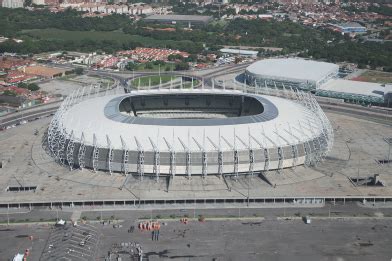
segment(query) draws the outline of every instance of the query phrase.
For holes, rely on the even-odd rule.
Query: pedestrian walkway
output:
[[[71,221],[78,221],[80,219],[82,211],[80,210],[75,210],[74,212],[73,210],[71,217]]]

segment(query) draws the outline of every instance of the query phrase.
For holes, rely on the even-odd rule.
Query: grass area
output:
[[[85,40],[98,41],[109,40],[113,41],[114,40],[120,43],[125,43],[131,41],[137,41],[142,43],[149,42],[155,42],[156,40],[148,37],[138,36],[126,34],[120,31],[113,31],[109,32],[105,31],[71,31],[51,28],[49,29],[38,29],[22,30],[19,34],[30,36],[34,38],[53,40],[73,41],[80,42]]]
[[[149,86],[151,80],[151,86],[158,85],[160,84],[160,80],[162,84],[169,82],[173,79],[173,80],[177,78],[178,77],[167,75],[160,75],[162,76],[156,75],[152,75],[154,76],[147,76],[134,79],[131,83],[132,86],[139,86],[139,79],[140,81],[140,86]]]
[[[135,43],[139,46],[163,48],[171,47],[177,49],[181,46],[184,47],[194,44],[194,42],[187,40],[178,41],[170,40],[159,40],[149,37],[127,34],[121,31],[73,31],[51,28],[47,29],[29,29],[23,30],[18,33],[19,37],[30,37],[34,39],[49,40],[62,41],[64,46],[71,46],[75,45],[88,47],[92,43],[105,41],[115,41],[121,50],[121,45],[128,45],[130,42]]]
[[[152,75],[154,76],[146,76],[134,79],[131,83],[132,84],[130,85],[135,87],[139,86],[139,78],[140,80],[140,85],[141,87],[145,87],[149,86],[150,78],[151,80],[151,86],[158,85],[159,85],[160,81],[160,77],[161,78],[162,84],[168,83],[172,80],[174,80],[179,77],[168,75],[160,75],[162,76],[156,75]],[[183,81],[183,88],[185,89],[189,89],[192,87],[192,83],[189,81]],[[193,84],[193,86],[197,86],[200,82],[198,80],[194,79]],[[179,88],[177,83],[175,88]]]
[[[174,63],[167,63],[164,65],[159,66],[159,65],[154,64],[151,62],[149,63],[145,63],[137,64],[135,71],[158,71],[160,70],[162,72],[174,71],[175,65]]]
[[[392,81],[392,73],[376,71],[374,71],[369,70],[365,72],[358,77],[357,76],[354,80],[370,82],[381,83],[391,83]]]

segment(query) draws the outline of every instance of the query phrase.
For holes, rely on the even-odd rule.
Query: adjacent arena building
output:
[[[244,75],[247,83],[253,85],[255,84],[263,86],[265,85],[270,86],[278,85],[279,88],[283,85],[287,87],[291,87],[306,90],[318,89],[322,84],[333,78],[336,78],[339,70],[339,66],[335,64],[294,58],[281,58],[279,59],[267,59],[258,61],[247,67]]]
[[[286,91],[286,98],[230,90],[212,89],[185,89],[134,91],[130,93],[103,94],[95,93],[91,88],[71,94],[63,103],[55,115],[48,129],[47,143],[52,155],[58,162],[71,168],[89,168],[95,171],[119,172],[125,174],[152,175],[158,178],[165,175],[183,175],[187,176],[200,175],[235,175],[259,173],[270,170],[279,170],[305,164],[309,165],[316,164],[329,152],[333,143],[333,131],[330,123],[318,104],[312,96],[301,91]]]

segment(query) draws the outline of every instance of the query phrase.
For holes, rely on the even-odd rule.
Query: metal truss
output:
[[[160,171],[160,155],[159,148],[157,146],[149,136],[149,140],[153,148],[154,154],[154,160],[153,171],[156,177],[156,181],[160,180],[159,179]]]
[[[127,175],[129,170],[128,165],[129,155],[129,151],[125,141],[123,139],[121,135],[120,137],[121,142],[122,146],[123,154],[122,160],[123,160],[122,164],[122,168],[125,176],[126,175]]]
[[[279,144],[278,149],[278,170],[279,172],[283,169],[284,153],[282,148]],[[289,146],[291,145],[289,141],[279,133],[279,132],[276,125],[275,126],[275,134],[277,135],[278,139],[278,143],[280,143],[280,139],[284,140],[285,144]]]
[[[204,178],[207,176],[207,154],[205,148],[205,132],[203,135],[203,145],[201,145],[194,137],[193,139],[196,144],[199,148],[202,154],[202,174]]]
[[[234,129],[234,134],[233,138],[234,140],[234,144],[232,145],[228,140],[223,137],[222,138],[225,142],[232,150],[234,152],[234,156],[233,161],[234,167],[233,172],[236,178],[238,178],[238,172],[239,156],[236,144],[236,138],[235,131]]]
[[[269,150],[266,145],[265,147],[264,154],[264,155],[266,159],[265,164],[265,171],[269,171],[270,158],[270,154]],[[264,140],[268,140],[271,144],[272,143],[275,148],[279,146],[271,139],[271,138],[266,135],[265,136],[264,128],[262,128],[262,133],[261,133],[264,138]]]
[[[74,162],[74,150],[75,144],[73,138],[74,140],[73,134],[73,130],[70,135],[69,135],[67,147],[66,154],[66,158],[71,171],[73,170]]]
[[[223,152],[221,148],[221,140],[220,131],[219,129],[218,145],[216,145],[208,136],[207,138],[212,145],[218,153],[218,174],[219,174],[221,178],[223,174]]]
[[[63,164],[65,163],[66,151],[66,134],[64,129],[60,128],[58,142],[58,148],[56,158],[58,159],[59,163]]]
[[[78,153],[78,164],[81,170],[82,169],[85,167],[85,154],[86,148],[84,143],[85,141],[84,133],[83,132],[80,141],[80,145]]]
[[[249,141],[248,139],[248,144],[247,144],[238,136],[235,137],[242,143],[244,147],[248,148],[249,156],[249,172],[252,176],[254,173],[254,152],[252,148],[251,149],[250,140],[250,133],[248,129],[248,135]]]
[[[185,172],[189,179],[190,177],[191,179],[191,152],[188,145],[187,147],[184,142],[179,138],[178,139],[182,146],[185,152],[186,156],[186,170]]]
[[[95,134],[93,134],[93,148],[92,161],[93,171],[96,172],[98,168],[99,158],[99,150],[97,142],[97,139]]]
[[[108,135],[106,135],[107,143],[107,147],[109,151],[108,154],[108,169],[111,176],[113,172],[112,164],[113,160],[113,148],[111,144],[111,141]]]
[[[173,143],[171,144],[164,138],[163,138],[169,150],[170,156],[170,166],[169,173],[174,179],[176,172],[176,160],[174,146],[174,133],[173,135]]]
[[[263,151],[264,155],[264,160],[265,158],[264,165],[264,171],[268,171],[269,169],[269,156],[268,149],[266,149],[264,145],[252,135],[249,133],[250,138],[257,143],[261,150]],[[253,155],[253,159],[254,161],[254,157]]]
[[[307,140],[307,141],[303,143],[304,150],[305,156],[305,166],[309,166],[312,165],[313,160],[312,159],[311,146],[310,148],[309,140]],[[302,125],[300,124],[301,133],[306,136],[302,128]]]
[[[137,145],[138,154],[137,171],[141,179],[142,180],[144,176],[144,152],[143,148],[140,143],[135,136],[134,138]]]
[[[284,131],[297,140],[297,144],[292,144],[291,146],[292,152],[292,156],[293,160],[292,163],[292,167],[295,168],[297,164],[298,160],[298,146],[301,142],[301,141],[297,136],[293,134],[290,124],[289,125],[289,130],[284,129]]]

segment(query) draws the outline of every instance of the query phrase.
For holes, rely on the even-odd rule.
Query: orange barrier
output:
[[[160,224],[159,222],[155,222],[147,221],[148,222],[143,222],[138,224],[138,226],[139,230],[143,231],[145,230],[149,231],[154,230],[159,230],[161,225]]]

